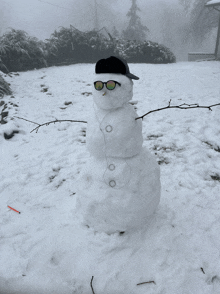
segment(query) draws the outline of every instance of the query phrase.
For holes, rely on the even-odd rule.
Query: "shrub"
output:
[[[70,28],[62,28],[58,31],[56,31],[51,35],[50,39],[46,39],[47,60],[50,65],[55,65],[62,62],[69,63],[80,63],[95,62],[100,56],[112,54],[114,45],[110,41],[103,37],[95,31],[83,32],[80,31],[71,26]]]
[[[117,55],[125,58],[128,62],[139,63],[171,63],[176,61],[174,54],[169,49],[162,45],[149,41],[142,41],[118,39],[113,39],[111,35],[106,31],[108,33],[108,37],[101,32],[103,29],[99,31],[91,30],[93,31],[84,32],[80,31],[72,26],[68,28],[61,27],[59,30],[55,30],[51,37],[43,42],[38,40],[37,38],[31,37],[24,31],[12,29],[1,37],[0,38],[0,68],[3,72],[16,71],[22,71],[54,65],[81,63],[94,63],[101,58],[105,58],[111,55]]]
[[[45,59],[44,48],[44,43],[36,38],[34,37],[30,37],[25,31],[12,29],[0,37],[0,47],[1,69],[3,72],[12,71],[22,71],[37,68],[45,67],[47,64]]]
[[[138,63],[171,63],[176,62],[176,59],[173,53],[166,47],[157,43],[151,42],[152,41],[147,41],[141,42],[133,40],[134,41],[126,40],[121,40],[117,42],[115,49],[115,53],[120,56],[124,58],[129,62]]]
[[[4,79],[0,71],[0,98],[4,96],[5,95],[11,95],[12,93],[12,92],[9,85]],[[1,107],[1,103],[0,105]]]
[[[51,65],[55,65],[61,63],[71,64],[72,63],[92,63],[97,61],[98,59],[107,57],[111,55],[117,55],[125,58],[128,62],[141,63],[172,63],[176,61],[174,54],[169,49],[162,45],[149,41],[144,41],[144,42],[133,40],[113,39],[109,33],[110,39],[108,38],[98,31],[82,32],[71,26],[70,28],[62,28],[58,31],[55,31],[47,41],[46,45],[48,57],[48,63]]]

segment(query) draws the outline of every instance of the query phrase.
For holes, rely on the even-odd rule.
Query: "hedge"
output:
[[[101,58],[105,58],[111,55],[121,56],[127,60],[127,62],[138,63],[172,63],[176,61],[176,58],[169,48],[157,43],[149,41],[139,42],[113,38],[109,33],[109,38],[98,31],[94,31],[82,32],[71,26],[70,28],[65,28],[61,27],[59,30],[55,30],[53,34],[49,38],[44,41],[40,41],[36,38],[30,36],[24,31],[12,29],[0,37],[0,69],[4,72],[23,71],[50,66],[55,66],[64,64],[85,63],[94,63]]]

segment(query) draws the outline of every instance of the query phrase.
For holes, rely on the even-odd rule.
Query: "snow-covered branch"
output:
[[[32,130],[31,131],[30,133],[34,131],[36,131],[36,133],[38,132],[39,128],[46,125],[47,127],[50,124],[54,123],[54,124],[58,122],[74,122],[87,123],[87,121],[71,120],[56,120],[48,122],[41,124],[35,122],[22,118],[15,116],[16,118],[21,119],[34,124],[37,124],[38,126]]]
[[[212,111],[212,109],[211,108],[215,106],[219,106],[220,104],[220,103],[215,104],[207,106],[201,106],[198,104],[188,104],[184,103],[180,105],[175,106],[171,106],[171,99],[168,104],[168,106],[161,108],[157,108],[159,109],[152,110],[139,117],[136,118],[136,120],[138,119],[142,119],[147,115],[151,113],[166,109],[176,108],[179,109],[187,109],[202,108],[206,108]]]

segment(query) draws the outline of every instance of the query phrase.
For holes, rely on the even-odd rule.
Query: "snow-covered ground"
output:
[[[150,223],[136,233],[119,235],[115,234],[95,233],[92,229],[81,227],[74,215],[77,177],[89,156],[86,150],[85,123],[62,122],[39,128],[38,133],[30,132],[36,125],[14,117],[16,116],[39,123],[60,119],[88,120],[92,106],[91,83],[95,65],[80,64],[68,66],[42,69],[4,77],[10,83],[15,97],[7,96],[2,99],[8,106],[2,105],[0,110],[9,111],[7,118],[8,123],[0,124],[0,294],[97,294],[220,294],[220,106],[213,107],[212,111],[205,109],[192,109],[188,110],[170,109],[152,113],[145,117],[143,121],[144,146],[156,154],[161,170],[162,195],[159,206]],[[141,78],[134,82],[134,100],[138,100],[137,111],[141,115],[153,109],[167,106],[170,99],[172,105],[198,103],[202,105],[210,105],[220,102],[220,62],[194,62],[163,65],[130,64],[130,71]],[[13,130],[18,132],[10,140],[4,139],[4,134],[10,134]],[[20,214],[8,208],[8,205],[18,210]]]

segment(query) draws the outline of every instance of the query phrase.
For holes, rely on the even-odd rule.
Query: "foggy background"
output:
[[[100,29],[105,26],[112,34],[114,25],[120,34],[128,25],[128,18],[126,15],[131,6],[131,0],[113,0],[109,1],[105,0],[36,0],[0,0],[0,36],[9,28],[24,30],[31,36],[36,37],[41,40],[49,38],[52,33],[61,26],[68,27],[71,25],[80,30],[85,31],[95,29]],[[217,28],[212,28],[202,41],[186,38],[187,34],[187,26],[189,23],[189,12],[179,3],[191,3],[187,0],[137,0],[137,4],[140,9],[139,14],[142,24],[146,26],[149,30],[146,39],[162,44],[170,48],[172,52],[176,55],[178,61],[187,60],[187,56],[188,52],[201,52],[214,53]]]

